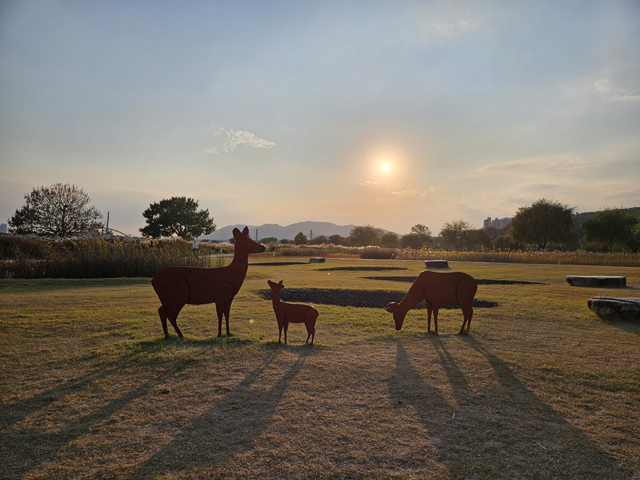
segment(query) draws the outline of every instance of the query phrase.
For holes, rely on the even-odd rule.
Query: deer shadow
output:
[[[298,357],[294,363],[266,392],[258,393],[252,387],[256,382],[269,368],[281,352],[276,351],[272,353],[255,369],[221,398],[217,399],[207,411],[195,419],[175,438],[137,468],[128,478],[132,480],[136,479],[153,478],[164,475],[177,474],[186,468],[205,469],[219,464],[228,458],[250,450],[254,441],[269,425],[277,407],[292,381],[300,371],[306,359],[312,353],[310,348],[297,348],[288,350],[298,353]]]
[[[118,376],[119,367],[111,367],[95,370],[75,379],[44,391],[27,399],[8,405],[0,410],[0,438],[0,457],[9,458],[18,455],[23,461],[10,463],[11,471],[4,472],[14,478],[21,478],[42,464],[54,458],[57,453],[77,439],[90,432],[95,426],[108,419],[141,397],[145,396],[157,386],[179,372],[175,371],[159,375],[155,378],[145,382],[99,408],[68,423],[60,430],[49,432],[36,427],[28,427],[16,428],[15,425],[57,401],[61,401],[66,397],[82,390],[113,375]],[[12,451],[14,455],[7,455]]]
[[[55,457],[57,453],[75,440],[92,431],[97,425],[123,410],[137,400],[153,392],[157,387],[181,374],[188,364],[180,360],[164,365],[162,369],[156,369],[148,380],[140,382],[130,390],[87,414],[76,418],[64,425],[62,429],[51,432],[32,426],[20,426],[21,422],[34,415],[41,415],[43,410],[65,402],[66,398],[82,392],[103,381],[112,381],[122,375],[122,370],[134,365],[144,367],[158,365],[155,355],[168,341],[163,337],[138,342],[134,350],[105,365],[89,369],[85,373],[67,381],[58,384],[29,397],[0,405],[0,457],[5,458],[19,457],[25,461],[8,463],[7,469],[0,478],[20,478]],[[229,347],[242,348],[247,342],[240,340],[191,341],[174,339],[173,343],[179,344],[185,348],[218,345]]]
[[[400,342],[397,346],[396,369],[388,381],[388,388],[392,398],[399,404],[406,403],[414,408],[440,456],[440,461],[447,467],[452,478],[541,478],[626,479],[630,478],[615,462],[592,441],[542,401],[518,380],[505,362],[485,349],[472,337],[464,339],[471,350],[484,355],[499,384],[475,392],[469,385],[467,378],[439,337],[431,339],[451,388],[454,401],[448,400],[434,387],[427,384],[414,366],[408,353]]]

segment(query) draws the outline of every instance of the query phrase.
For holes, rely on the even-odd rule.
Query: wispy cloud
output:
[[[413,189],[401,189],[378,182],[374,181],[366,181],[360,184],[361,186],[376,191],[378,196],[377,200],[381,202],[387,202],[402,199],[427,200],[430,196],[429,192],[420,191]]]
[[[479,29],[482,24],[478,15],[469,8],[450,2],[439,2],[429,9],[420,21],[420,27],[423,33],[427,36],[447,40],[451,40],[465,35]]]
[[[391,190],[389,193],[393,196],[401,198],[419,199],[424,200],[428,199],[428,194],[425,192],[421,192],[416,190],[410,189],[412,190],[401,190],[395,191]]]
[[[503,174],[504,175],[527,175],[544,176],[551,175],[555,176],[560,175],[565,175],[574,176],[594,166],[594,163],[583,159],[580,155],[574,154],[560,154],[538,158],[531,158],[508,162],[490,164],[480,167],[474,175],[480,174],[489,175]]]
[[[615,84],[609,76],[594,82],[593,86],[603,99],[616,102],[640,102],[640,90],[634,90],[623,88]]]
[[[226,129],[221,127],[215,131],[214,136],[221,137],[214,147],[212,146],[204,150],[204,153],[211,154],[224,153],[228,153],[236,150],[238,146],[244,146],[261,149],[270,149],[278,144],[274,142],[258,137],[254,134],[246,131],[239,131],[231,129]]]

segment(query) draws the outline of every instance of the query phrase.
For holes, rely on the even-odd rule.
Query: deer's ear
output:
[[[245,236],[249,234],[249,231],[248,226],[245,226],[245,227],[242,232]]]
[[[232,232],[232,233],[235,239],[236,236],[240,234],[240,230],[238,228],[234,228]]]
[[[281,286],[283,284],[283,280],[282,279],[279,283]]]

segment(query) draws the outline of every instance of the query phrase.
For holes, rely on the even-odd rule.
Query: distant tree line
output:
[[[637,253],[640,248],[640,208],[625,210],[617,208],[608,208],[592,214],[574,214],[574,208],[556,201],[542,198],[527,206],[519,208],[509,226],[501,230],[492,227],[485,229],[474,229],[467,220],[452,220],[443,225],[438,237],[434,237],[429,228],[422,224],[413,225],[409,234],[400,235],[367,225],[354,227],[347,238],[337,235],[328,236],[320,235],[310,240],[302,232],[298,233],[293,241],[281,239],[280,243],[292,243],[297,245],[332,244],[358,247],[363,246],[376,246],[388,248],[439,249],[462,251],[501,250],[559,250],[620,251]],[[276,243],[275,237],[262,240]]]
[[[297,233],[293,241],[271,237],[260,239],[260,243],[290,243],[298,245],[332,244],[357,247],[374,246],[389,248],[429,249],[434,248],[462,251],[535,249],[540,250],[586,250],[638,252],[640,248],[640,208],[631,209],[609,208],[590,214],[574,214],[575,208],[553,200],[542,198],[529,205],[520,207],[507,228],[500,230],[494,228],[476,229],[463,219],[446,222],[436,238],[424,224],[414,224],[409,234],[401,235],[367,225],[353,227],[347,237],[319,235],[310,239],[302,232]],[[89,205],[90,197],[81,188],[67,184],[55,184],[48,187],[42,186],[25,195],[25,204],[8,220],[12,233],[66,237],[103,230],[102,215],[96,208]],[[154,238],[176,236],[188,240],[212,233],[217,228],[207,210],[198,209],[198,200],[186,197],[174,197],[151,204],[142,214],[147,225],[139,230],[145,237]]]

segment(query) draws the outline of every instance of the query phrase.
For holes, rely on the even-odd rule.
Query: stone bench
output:
[[[431,268],[435,269],[440,268],[448,268],[448,261],[444,260],[425,260],[425,264],[427,268]]]
[[[573,286],[584,287],[598,287],[621,288],[626,288],[626,277],[622,276],[579,276],[567,275],[566,279],[569,284]]]
[[[640,297],[615,298],[607,297],[594,297],[588,300],[588,307],[593,311],[601,318],[606,320],[631,321],[640,322]]]
[[[309,261],[309,263],[325,263],[326,259],[323,257],[311,257]]]

